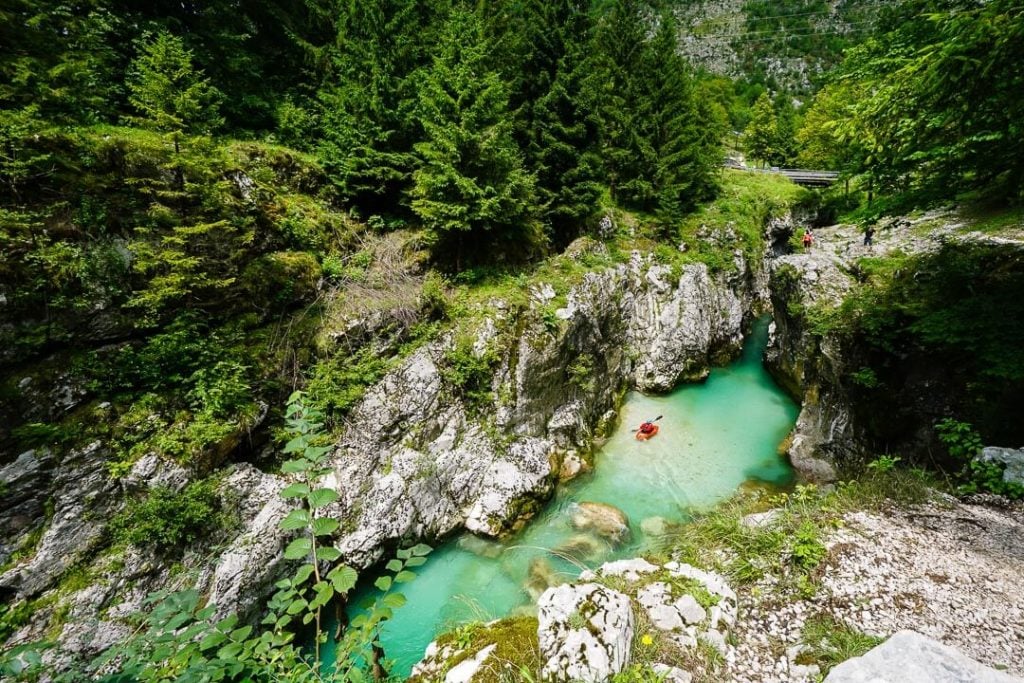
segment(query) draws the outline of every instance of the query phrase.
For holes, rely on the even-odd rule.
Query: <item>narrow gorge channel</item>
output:
[[[713,369],[705,382],[683,386],[663,397],[630,392],[621,408],[619,426],[597,453],[594,470],[559,488],[553,500],[524,531],[500,543],[466,534],[436,550],[413,582],[401,587],[409,601],[383,629],[382,640],[388,657],[396,661],[395,672],[406,676],[435,636],[468,621],[494,619],[532,608],[537,596],[551,583],[574,579],[584,566],[592,567],[610,559],[633,557],[664,528],[665,520],[679,521],[692,510],[714,505],[745,485],[785,485],[791,481],[792,470],[777,448],[795,423],[798,407],[777,387],[761,362],[768,338],[768,318],[758,319],[739,359],[726,367]],[[660,434],[649,442],[636,441],[634,431],[639,422],[662,415]],[[579,504],[598,503],[614,506],[628,517],[628,531],[618,528],[613,509]],[[366,591],[353,600],[354,611],[367,595]]]

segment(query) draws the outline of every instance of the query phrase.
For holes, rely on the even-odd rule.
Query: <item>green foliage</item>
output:
[[[539,239],[536,231],[534,177],[525,170],[520,153],[512,136],[512,121],[507,111],[509,92],[499,73],[489,68],[486,38],[480,18],[471,9],[455,8],[449,18],[431,69],[424,75],[420,91],[418,115],[425,139],[415,146],[421,163],[414,173],[411,207],[426,225],[434,248],[453,255],[457,267],[468,243],[474,256],[498,247],[505,254],[528,253]]]
[[[831,138],[846,147],[846,165],[867,176],[869,187],[915,197],[917,201],[949,197],[960,190],[978,188],[991,195],[1019,202],[1024,181],[1020,127],[1024,76],[1010,66],[1024,57],[1024,10],[1015,0],[1000,0],[979,5],[941,0],[912,0],[882,11],[879,35],[850,51],[836,78],[844,92],[858,95],[840,107],[845,111],[826,122]],[[819,108],[835,111],[833,103]]]
[[[819,530],[811,521],[806,521],[796,529],[792,540],[791,553],[792,561],[800,568],[804,570],[811,570],[817,567],[828,552],[819,537]]]
[[[893,471],[901,460],[900,456],[883,455],[870,462],[866,466],[867,468],[881,474]]]
[[[455,388],[458,393],[473,407],[480,407],[493,401],[492,385],[494,368],[500,359],[493,348],[487,348],[478,353],[474,346],[473,337],[467,335],[457,339],[455,345],[445,353],[445,365],[441,370],[442,377]]]
[[[194,481],[179,492],[162,486],[149,490],[143,498],[129,501],[125,508],[111,520],[109,530],[116,542],[129,544],[167,554],[204,539],[226,524],[227,518],[222,510],[215,480]]]
[[[862,633],[837,620],[833,616],[823,614],[807,620],[802,631],[802,641],[808,648],[796,658],[796,662],[803,665],[818,664],[821,668],[823,674],[827,674],[832,667],[852,658],[861,656],[882,642],[883,638]]]
[[[778,125],[774,108],[770,96],[764,92],[755,104],[750,122],[744,132],[744,143],[750,157],[764,161],[773,160],[777,155],[777,141],[779,136]]]
[[[1015,340],[1024,332],[1024,303],[1019,294],[1024,288],[1024,269],[1018,256],[996,247],[951,243],[932,253],[911,257],[895,252],[881,258],[860,260],[856,273],[861,282],[839,307],[824,317],[818,331],[842,335],[863,352],[863,367],[852,377],[873,407],[870,413],[887,418],[871,421],[880,438],[889,443],[926,425],[912,409],[917,400],[910,392],[903,396],[899,387],[906,386],[907,357],[926,359],[929,366],[947,368],[943,379],[951,410],[976,426],[989,442],[1015,443],[1021,436],[1019,424],[1007,407],[1024,397],[1024,351]]]
[[[957,491],[966,495],[977,493],[992,493],[1014,499],[1024,499],[1024,486],[1015,482],[1008,482],[1004,480],[1005,465],[998,462],[975,459],[982,453],[983,443],[981,437],[970,424],[949,417],[934,425],[940,440],[946,446],[951,457],[963,465],[958,477],[961,483]]]
[[[338,656],[329,668],[320,661],[321,647],[329,640],[321,624],[322,609],[334,600],[345,596],[356,585],[356,571],[337,561],[341,554],[328,541],[339,527],[339,522],[323,513],[340,497],[335,490],[321,486],[327,452],[321,414],[307,406],[301,393],[292,394],[287,411],[287,427],[291,438],[283,450],[293,456],[281,468],[294,479],[280,494],[299,503],[279,524],[282,530],[297,533],[285,551],[285,558],[301,562],[292,575],[277,582],[275,592],[259,625],[245,624],[235,614],[214,622],[216,605],[205,605],[198,591],[161,592],[148,596],[139,627],[130,639],[112,647],[83,668],[75,666],[53,677],[61,683],[88,679],[109,683],[136,681],[151,683],[206,680],[360,683],[369,679],[368,669],[377,662],[374,646],[378,644],[380,627],[404,602],[403,595],[391,591],[393,586],[415,578],[411,569],[423,565],[431,548],[422,545],[400,550],[376,584],[383,594],[369,611],[354,619],[337,644]],[[42,671],[38,644],[31,644],[3,660],[2,669],[35,676]],[[296,641],[296,633],[301,627],[313,625],[313,653]],[[0,614],[0,624],[13,624],[26,618],[21,607]]]
[[[371,346],[365,346],[354,352],[339,351],[313,366],[306,389],[310,403],[323,412],[331,424],[337,424],[344,415],[361,399],[367,388],[379,380],[386,372],[390,366],[389,362],[383,358]]]
[[[593,374],[594,372],[594,361],[592,355],[581,354],[571,363],[567,369],[570,384],[585,392],[591,391],[595,385]]]
[[[172,133],[205,134],[218,127],[223,122],[217,111],[221,95],[202,74],[193,68],[192,56],[180,38],[162,31],[147,42],[132,65],[127,82],[130,102],[139,113],[138,124],[163,132]]]

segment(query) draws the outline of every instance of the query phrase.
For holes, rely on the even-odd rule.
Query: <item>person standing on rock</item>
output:
[[[809,228],[805,230],[802,241],[805,250],[809,250],[813,243],[813,235],[811,230]]]
[[[873,236],[875,232],[875,229],[873,225],[868,225],[865,229],[864,236],[864,240],[863,245],[869,247],[873,245]]]

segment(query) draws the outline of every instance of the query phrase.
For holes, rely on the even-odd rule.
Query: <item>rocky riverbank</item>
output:
[[[626,262],[588,272],[561,299],[543,282],[530,289],[528,307],[516,307],[497,296],[468,313],[469,323],[418,348],[369,390],[350,413],[343,435],[335,446],[326,483],[342,495],[329,514],[344,521],[335,542],[347,563],[366,569],[397,543],[440,539],[464,527],[485,536],[497,536],[524,523],[547,499],[560,479],[571,478],[587,467],[594,440],[615,422],[615,408],[628,386],[657,392],[706,375],[710,366],[737,353],[751,309],[766,301],[761,263],[749,264],[737,247],[731,268],[715,272],[699,262],[676,266],[659,264],[650,254],[634,252]],[[119,508],[123,491],[165,487],[181,493],[196,473],[153,455],[139,459],[120,483],[109,478],[105,467],[111,456],[99,441],[60,460],[44,449],[25,453],[3,470],[6,491],[24,502],[5,509],[0,523],[31,528],[40,486],[55,492],[33,554],[12,562],[0,575],[0,586],[8,600],[28,606],[28,618],[12,635],[12,644],[54,637],[59,644],[49,658],[90,656],[127,634],[121,619],[140,609],[147,594],[161,588],[194,586],[218,606],[218,613],[254,613],[280,573],[283,548],[289,537],[276,526],[289,507],[276,495],[287,481],[243,463],[224,471],[218,493],[222,506],[237,511],[233,533],[220,535],[212,552],[189,551],[172,565],[129,547],[117,553],[102,552],[108,522]],[[495,404],[483,406],[451,382],[452,359],[468,334],[470,354],[488,364],[487,384]],[[568,250],[582,260],[605,246],[586,240]],[[344,326],[374,326],[373,321],[345,320]],[[65,580],[73,568],[77,581]]]
[[[825,680],[1016,681],[1024,672],[1024,593],[1020,590],[1024,542],[1024,506],[997,507],[965,504],[940,495],[932,502],[877,511],[854,511],[842,515],[837,528],[823,539],[826,555],[815,578],[813,595],[794,594],[773,575],[752,583],[729,581],[719,574],[674,561],[658,565],[639,558],[607,564],[572,583],[548,589],[539,599],[537,619],[515,619],[519,642],[515,653],[498,649],[511,630],[500,622],[461,634],[462,644],[446,636],[430,647],[415,673],[415,680],[451,683],[502,680],[502,676],[534,666],[550,680],[607,681],[621,671],[658,673],[675,682],[801,683],[819,680],[838,663],[865,652],[895,634],[905,631],[887,647],[899,653],[851,661]],[[785,512],[776,510],[745,517],[743,525],[769,535]]]

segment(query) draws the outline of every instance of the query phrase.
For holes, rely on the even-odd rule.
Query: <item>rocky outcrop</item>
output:
[[[864,655],[846,661],[834,668],[825,679],[825,683],[1018,683],[1024,680],[985,666],[942,644],[912,631],[900,631]]]
[[[994,463],[1003,468],[1003,482],[1024,486],[1024,448],[1016,449],[997,447],[986,447],[974,459],[983,463]]]
[[[472,312],[475,354],[496,358],[492,379],[493,403],[475,404],[445,377],[457,339],[449,333],[413,351],[364,395],[348,416],[346,430],[329,457],[330,472],[324,483],[338,491],[341,498],[325,512],[344,521],[335,541],[345,561],[361,569],[372,565],[393,545],[418,540],[436,540],[464,528],[490,538],[519,527],[550,497],[558,481],[584,470],[597,433],[614,422],[616,405],[627,387],[662,392],[683,380],[704,377],[711,364],[734,354],[741,344],[744,317],[763,295],[764,281],[736,251],[731,271],[714,273],[698,262],[674,269],[634,252],[627,262],[584,274],[557,305],[553,286],[538,286],[526,308],[493,299]],[[104,541],[105,528],[128,493],[139,493],[158,485],[180,490],[197,474],[145,455],[120,482],[111,478],[106,466],[112,456],[101,443],[57,460],[44,450],[28,452],[1,470],[5,542],[0,551],[6,559],[16,550],[24,557],[0,575],[0,589],[15,600],[57,594],[56,609],[76,616],[67,633],[68,652],[84,656],[107,644],[121,632],[115,621],[139,608],[146,593],[168,585],[168,568],[151,558],[133,556],[121,566],[93,557]],[[230,508],[238,511],[239,525],[229,535],[212,540],[223,548],[213,559],[197,548],[185,552],[174,586],[198,588],[221,613],[248,612],[262,600],[283,571],[280,552],[289,538],[276,527],[288,508],[277,494],[288,481],[242,464],[222,477],[221,493]],[[103,590],[68,592],[57,587],[61,577],[72,565],[104,578]],[[48,613],[40,610],[18,634],[18,641],[30,640],[47,630]],[[581,257],[604,246],[585,240],[568,251]],[[44,528],[38,546],[21,553],[22,540]],[[612,530],[620,541],[628,531],[627,521]],[[47,492],[53,492],[53,509],[44,509]]]
[[[736,272],[714,275],[702,264],[689,264],[675,277],[671,269],[635,252],[628,263],[586,274],[555,313],[557,326],[536,313],[555,297],[551,288],[536,288],[530,311],[515,311],[501,301],[492,302],[477,329],[473,347],[476,354],[494,353],[500,358],[493,378],[494,412],[469,405],[443,377],[454,340],[448,336],[421,348],[371,390],[351,414],[348,430],[331,460],[333,473],[327,483],[343,493],[332,514],[352,522],[336,544],[348,561],[363,567],[380,558],[383,547],[400,540],[442,537],[462,527],[486,536],[497,536],[523,523],[552,492],[558,477],[581,470],[581,455],[589,452],[598,425],[615,406],[625,386],[666,391],[683,379],[703,377],[714,360],[735,352],[741,346],[743,317],[758,296],[751,273],[739,254]]]
[[[603,683],[629,665],[635,620],[629,598],[621,593],[596,583],[586,583],[577,585],[563,585],[547,590],[538,601],[538,633],[540,650],[543,661],[542,675],[547,681],[581,681],[585,683]]]

